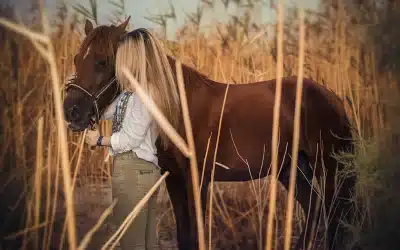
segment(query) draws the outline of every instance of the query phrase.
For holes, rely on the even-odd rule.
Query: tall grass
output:
[[[356,154],[338,156],[358,176],[357,191],[354,198],[360,201],[362,218],[350,225],[355,235],[353,242],[368,249],[379,249],[383,244],[387,250],[397,247],[397,212],[400,207],[399,198],[396,193],[398,172],[399,121],[396,114],[399,110],[399,90],[391,73],[379,71],[376,61],[377,55],[373,48],[366,50],[363,43],[351,39],[359,30],[349,19],[346,12],[339,8],[336,14],[316,23],[305,18],[304,49],[298,47],[298,16],[288,10],[281,28],[283,37],[270,33],[272,25],[246,22],[248,14],[235,16],[228,24],[215,23],[216,32],[203,33],[199,28],[199,23],[190,23],[179,29],[179,42],[165,41],[166,49],[184,63],[194,67],[214,80],[239,84],[297,74],[299,65],[299,59],[304,58],[303,75],[323,84],[334,91],[346,101],[348,114],[355,129]],[[1,27],[0,73],[1,113],[0,135],[1,141],[0,193],[3,204],[0,208],[0,213],[4,220],[0,235],[7,242],[21,241],[25,249],[59,247],[72,238],[71,245],[77,245],[87,235],[81,247],[90,246],[89,240],[96,241],[99,224],[93,223],[94,230],[77,228],[77,239],[74,244],[72,225],[67,231],[66,208],[68,199],[78,200],[81,187],[108,185],[113,166],[103,150],[90,151],[83,143],[83,134],[75,135],[66,130],[68,136],[65,140],[60,137],[63,131],[60,114],[55,97],[62,89],[52,85],[55,81],[62,81],[74,70],[73,57],[77,51],[82,37],[75,29],[81,26],[76,18],[66,19],[69,13],[60,13],[57,30],[49,35],[53,49],[54,67],[49,67],[48,60],[35,47],[26,37]],[[286,193],[277,183],[276,209],[268,209],[269,201],[275,202],[274,192],[270,190],[270,179],[246,183],[212,183],[209,202],[212,206],[208,219],[209,234],[208,244],[213,248],[252,249],[264,249],[265,240],[273,250],[291,235],[295,241],[305,216],[294,202],[293,235],[288,228],[292,222],[286,219],[286,208],[290,217],[292,205],[286,203]],[[169,212],[160,217],[160,238],[166,246],[175,240],[165,239],[170,230],[174,230],[173,216],[165,189],[160,195],[160,211],[166,208]],[[82,203],[75,203],[77,223],[87,220],[88,215],[82,212]],[[100,129],[103,134],[110,134],[110,123],[102,122]],[[276,224],[275,228],[271,227],[266,231],[267,214],[270,222]],[[64,195],[67,189],[69,184],[74,194]],[[324,249],[316,240],[313,249]],[[274,162],[271,170],[279,171],[279,166]],[[31,33],[31,39],[40,40],[36,33]],[[164,36],[166,27],[162,26],[159,36]],[[265,239],[266,232],[271,233],[272,240]],[[192,15],[197,21],[201,22],[201,16]],[[68,149],[62,150],[62,143],[67,143]],[[69,179],[67,171],[66,165],[71,166]],[[251,7],[247,7],[245,13],[251,13]],[[67,12],[66,8],[60,8],[59,12]],[[108,210],[104,210],[103,217],[108,215]],[[160,15],[166,20],[171,16]],[[99,240],[105,244],[107,238]],[[209,11],[205,2],[205,11]],[[326,27],[319,27],[322,22]]]

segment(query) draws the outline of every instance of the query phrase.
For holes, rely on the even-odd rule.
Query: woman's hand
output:
[[[86,134],[85,141],[88,145],[92,147],[92,146],[96,146],[97,145],[97,141],[100,135],[99,131],[96,129],[94,130],[90,130],[88,129]]]

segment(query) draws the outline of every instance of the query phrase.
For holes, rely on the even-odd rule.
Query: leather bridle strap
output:
[[[104,86],[97,92],[94,94],[90,93],[88,90],[81,86],[74,83],[73,83],[76,77],[76,74],[74,74],[67,80],[67,84],[65,85],[65,89],[67,92],[70,88],[74,88],[82,92],[92,100],[95,109],[96,117],[96,122],[99,123],[100,117],[100,112],[98,104],[98,100],[104,93],[107,90],[115,83],[116,83],[116,78],[114,77]]]

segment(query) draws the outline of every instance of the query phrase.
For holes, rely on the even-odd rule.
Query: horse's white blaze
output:
[[[87,57],[91,49],[90,45],[87,49],[87,50],[83,58],[84,59]]]

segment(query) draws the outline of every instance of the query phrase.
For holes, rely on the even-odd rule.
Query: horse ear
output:
[[[128,16],[128,18],[122,23],[117,27],[118,30],[123,33],[125,30],[128,24],[131,17],[132,16]]]
[[[86,18],[85,25],[85,33],[87,36],[90,32],[91,31],[93,30],[93,24],[87,19]]]

